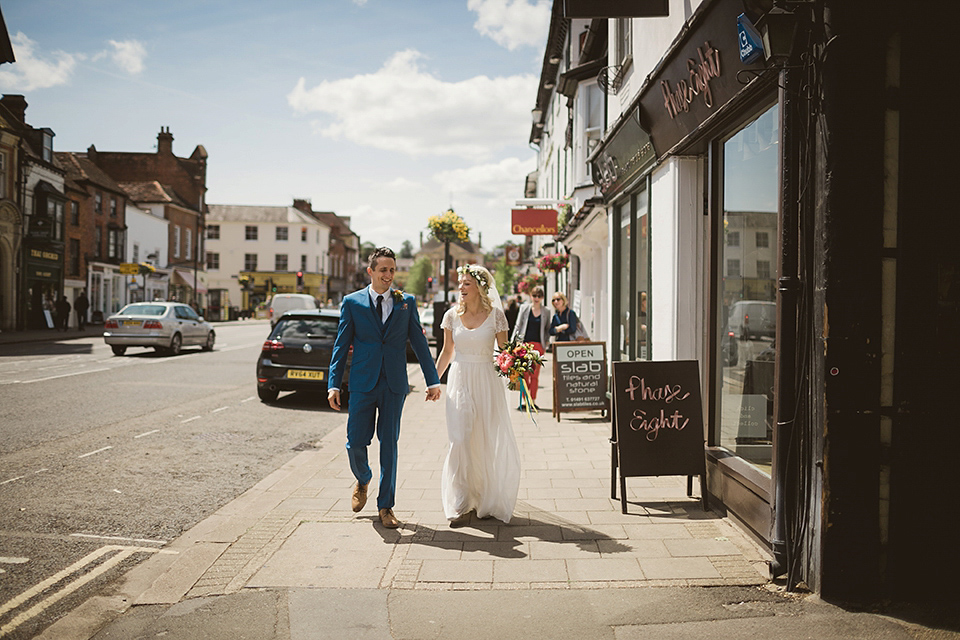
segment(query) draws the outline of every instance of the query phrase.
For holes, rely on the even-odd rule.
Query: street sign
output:
[[[764,51],[762,41],[762,37],[750,20],[744,14],[739,14],[737,22],[738,28],[739,53],[741,61],[745,64],[750,64],[756,61]]]
[[[125,275],[138,275],[140,272],[140,265],[137,263],[121,263],[119,266],[119,273]]]

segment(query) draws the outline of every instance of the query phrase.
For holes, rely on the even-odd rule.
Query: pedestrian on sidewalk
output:
[[[85,290],[82,290],[75,300],[74,306],[78,322],[78,328],[81,332],[85,329],[87,318],[87,312],[89,308],[89,301],[85,292]]]
[[[56,325],[57,329],[65,332],[68,330],[69,318],[71,307],[70,303],[65,295],[61,295],[60,299],[56,303],[55,307],[56,315]]]
[[[506,523],[510,521],[518,496],[520,477],[520,456],[510,418],[505,385],[493,365],[494,346],[501,348],[506,344],[508,325],[492,275],[484,267],[472,264],[459,268],[459,303],[445,313],[441,325],[444,331],[443,347],[436,368],[441,375],[450,366],[447,389],[446,414],[449,448],[443,467],[441,483],[442,505],[452,528],[468,524],[472,511],[480,518],[494,517]]]
[[[575,312],[569,308],[566,296],[561,292],[556,292],[553,296],[552,300],[555,310],[551,324],[550,330],[550,334],[554,336],[556,342],[564,342],[575,341],[575,336],[578,326],[579,320]]]
[[[542,287],[536,286],[531,293],[531,303],[526,303],[520,308],[516,326],[511,337],[511,341],[522,341],[532,344],[542,357],[545,353],[545,346],[548,342],[551,323],[551,312],[543,306],[544,292]],[[531,371],[524,376],[534,408],[539,411],[536,401],[541,366],[537,363]],[[518,410],[524,410],[522,394]]]
[[[377,502],[381,524],[388,528],[398,528],[399,522],[392,511],[395,504],[398,442],[402,409],[409,390],[406,363],[406,345],[409,340],[418,359],[427,385],[426,400],[436,401],[441,395],[440,383],[426,339],[421,328],[415,297],[391,287],[396,270],[395,253],[387,247],[381,247],[372,252],[367,270],[372,285],[344,297],[337,335],[332,353],[328,386],[328,402],[334,410],[340,411],[340,388],[350,347],[353,351],[349,386],[350,396],[347,427],[347,448],[351,469],[357,481],[352,494],[352,510],[358,513],[366,503],[368,486],[372,478],[367,452],[375,431],[380,443],[380,482]]]

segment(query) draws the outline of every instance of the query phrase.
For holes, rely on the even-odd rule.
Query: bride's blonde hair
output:
[[[492,275],[487,269],[480,265],[473,264],[462,266],[457,268],[458,276],[470,275],[476,282],[479,290],[481,294],[479,298],[482,309],[487,312],[492,310],[493,304],[489,296],[490,285],[493,281]],[[458,298],[457,314],[461,315],[466,311],[465,306],[462,296]]]

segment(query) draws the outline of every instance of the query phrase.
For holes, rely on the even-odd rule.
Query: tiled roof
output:
[[[71,152],[55,152],[55,158],[57,162],[66,172],[67,178],[77,183],[89,182],[103,188],[120,193],[124,191],[118,183],[83,154]]]
[[[228,205],[209,205],[206,219],[206,223],[227,222],[234,222],[294,224],[321,224],[330,227],[329,223],[311,216],[291,206]]]
[[[145,181],[143,182],[128,182],[120,183],[120,187],[125,191],[134,202],[141,203],[165,203],[175,204],[187,208],[193,208],[181,199],[171,187],[163,185],[156,181]]]

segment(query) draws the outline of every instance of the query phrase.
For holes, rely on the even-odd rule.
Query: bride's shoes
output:
[[[472,510],[464,513],[449,521],[449,526],[452,528],[457,528],[462,527],[469,523]]]

